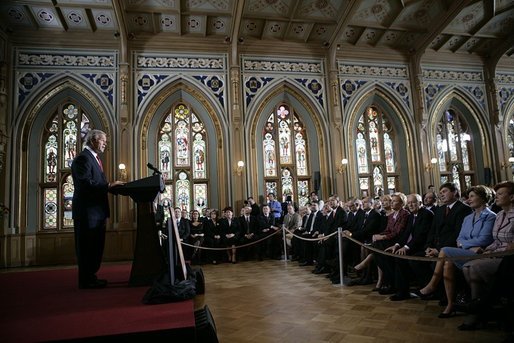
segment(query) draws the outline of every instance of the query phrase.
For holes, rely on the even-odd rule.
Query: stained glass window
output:
[[[169,108],[160,126],[157,145],[157,155],[160,159],[160,167],[166,186],[166,191],[160,195],[160,202],[167,209],[171,207],[179,207],[188,211],[195,209],[200,211],[208,205],[208,181],[207,136],[204,124],[198,117],[190,106],[184,103],[179,103]],[[165,209],[165,217],[170,216]]]
[[[41,155],[42,175],[42,214],[43,230],[73,229],[72,210],[73,205],[72,200],[74,189],[73,181],[71,175],[71,164],[78,151],[82,149],[83,138],[90,128],[90,123],[88,118],[81,108],[75,103],[68,101],[59,105],[45,127],[41,145],[42,151]]]
[[[474,169],[472,157],[473,145],[471,133],[469,127],[464,119],[458,112],[453,109],[445,111],[437,125],[436,134],[436,144],[440,177],[441,183],[448,182],[452,182],[456,183],[459,189],[464,190],[474,183]]]
[[[308,141],[304,124],[303,123],[293,108],[287,104],[281,103],[269,114],[264,126],[262,134],[262,142],[265,194],[274,193],[277,197],[279,201],[285,201],[287,196],[291,196],[291,199],[301,205],[307,204],[311,181],[308,151]]]
[[[357,122],[355,144],[355,150],[359,180],[359,188],[362,196],[369,195],[377,196],[384,193],[385,188],[390,193],[395,192],[398,188],[398,177],[395,133],[388,117],[376,106],[369,106],[359,118]]]

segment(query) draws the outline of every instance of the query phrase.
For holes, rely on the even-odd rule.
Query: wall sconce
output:
[[[239,176],[243,175],[242,174],[243,169],[245,165],[244,161],[241,161],[241,160],[237,162],[236,174]]]
[[[338,172],[339,174],[343,174],[346,170],[347,165],[348,163],[348,159],[344,158],[341,161],[341,163],[339,167]]]
[[[438,159],[434,157],[430,161],[430,163],[426,163],[425,167],[426,171],[428,171],[434,168],[436,167],[434,166],[438,163]]]
[[[502,167],[503,169],[512,168],[514,164],[514,157],[512,156],[508,158],[507,162],[503,162],[502,165]]]
[[[125,164],[121,163],[120,163],[118,167],[118,180],[126,182],[127,180],[127,173]]]

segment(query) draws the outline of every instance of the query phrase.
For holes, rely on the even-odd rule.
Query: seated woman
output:
[[[209,219],[204,222],[205,243],[207,247],[217,249],[224,248],[223,244],[222,233],[220,225],[218,219],[218,211],[213,209],[209,214]],[[212,263],[213,264],[217,264],[222,261],[221,254],[221,250],[210,250],[208,254]]]
[[[228,260],[234,264],[236,263],[236,246],[239,241],[241,231],[240,228],[239,221],[233,217],[233,212],[232,207],[227,207],[224,209],[225,217],[220,222],[221,229],[223,242],[225,247],[232,248],[227,250]]]
[[[466,256],[476,255],[481,252],[481,249],[492,242],[492,229],[497,215],[486,206],[494,195],[490,188],[482,185],[471,187],[468,192],[468,204],[474,211],[464,218],[459,235],[457,239],[457,247],[446,247],[442,248],[438,256],[440,259],[436,264],[433,275],[429,283],[423,288],[419,290],[418,294],[422,299],[435,292],[441,279],[444,278],[444,283],[446,295],[448,303],[444,311],[439,314],[439,318],[449,318],[455,314],[454,308],[455,286],[455,267],[462,269],[466,260],[446,260],[441,258],[447,257]]]
[[[394,244],[407,225],[407,220],[409,216],[409,212],[404,208],[407,202],[407,196],[399,191],[391,195],[391,207],[394,212],[387,217],[387,225],[384,231],[379,234],[372,235],[373,246],[382,250],[386,249],[390,246]],[[396,291],[393,289],[394,275],[385,273],[384,272],[387,257],[379,254],[373,254],[376,263],[381,274],[381,288],[378,290],[380,294],[392,294]]]
[[[514,249],[514,182],[510,181],[506,181],[495,185],[494,189],[496,192],[496,205],[503,209],[497,215],[492,232],[493,242],[483,250],[484,257],[491,253],[505,251]],[[465,263],[463,267],[463,271],[466,281],[470,284],[472,301],[476,301],[485,294],[487,285],[491,283],[502,261],[502,257],[475,259]],[[478,323],[476,316],[471,316],[467,321],[458,328],[461,330],[470,330],[475,329]]]
[[[191,245],[195,246],[192,256],[192,261],[199,263],[201,262],[201,250],[198,248],[203,245],[204,239],[203,221],[200,218],[200,214],[198,210],[193,210],[191,217],[190,233],[189,242]]]

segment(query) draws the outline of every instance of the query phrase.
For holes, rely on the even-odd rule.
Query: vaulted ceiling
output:
[[[266,0],[17,0],[0,2],[0,28],[14,41],[19,42],[25,37],[36,39],[51,39],[52,35],[58,33],[76,41],[84,37],[103,39],[110,37],[117,38],[120,34],[128,40],[147,40],[155,37],[176,41],[216,44],[230,43],[237,39],[239,44],[252,42],[267,43],[271,46],[291,43],[328,48],[350,49],[382,47],[408,53],[428,51],[478,55],[484,57],[495,55],[510,59],[514,53],[514,0]]]

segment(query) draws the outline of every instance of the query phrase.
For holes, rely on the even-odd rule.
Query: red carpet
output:
[[[144,305],[141,301],[149,287],[128,287],[131,264],[104,265],[98,274],[99,278],[107,279],[109,283],[106,289],[79,290],[77,286],[77,272],[75,268],[54,270],[0,273],[0,342],[30,342],[56,340],[70,340],[126,334],[142,334],[166,332],[167,337],[172,337],[173,332],[180,332],[182,342],[184,337],[192,334],[193,340],[195,326],[194,305],[192,300],[183,302],[154,305]]]

